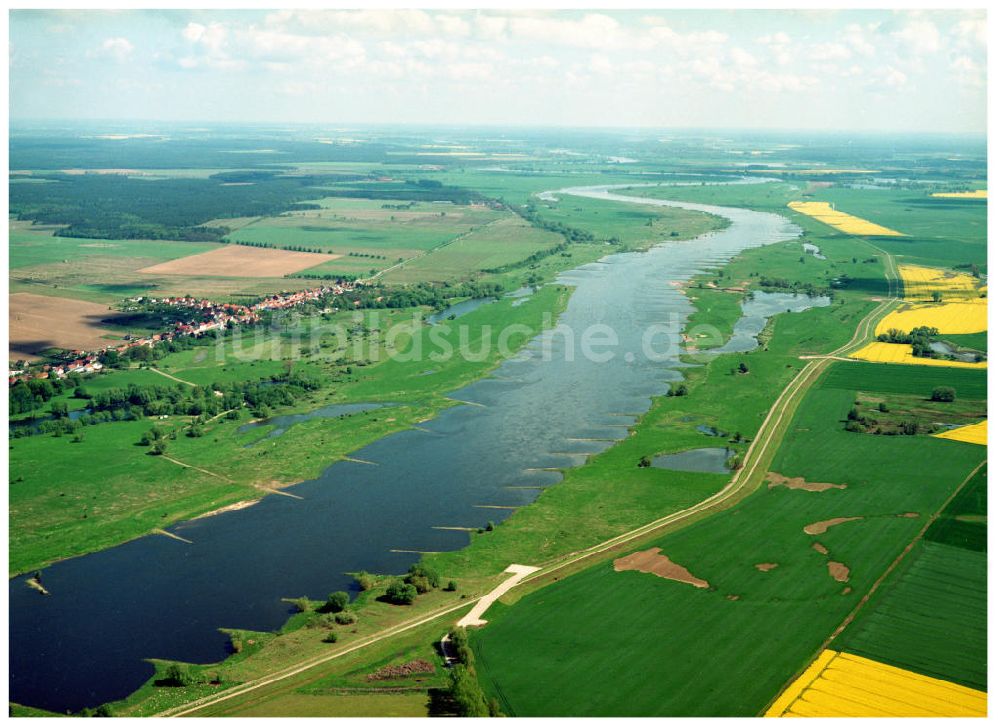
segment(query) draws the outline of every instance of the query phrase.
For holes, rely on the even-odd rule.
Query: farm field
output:
[[[268,248],[259,248],[232,245],[154,265],[139,270],[142,274],[176,276],[213,276],[251,278],[270,278],[284,276],[308,269],[329,260],[325,255]]]
[[[945,439],[982,445],[986,446],[988,437],[987,428],[987,423],[985,420],[978,423],[964,426],[941,433],[935,436]]]
[[[473,634],[479,669],[509,713],[598,715],[612,710],[620,714],[753,715],[764,710],[786,681],[794,676],[921,526],[984,457],[973,445],[949,445],[930,437],[878,437],[844,432],[840,420],[856,391],[838,388],[856,366],[838,362],[830,368],[849,367],[833,378],[826,376],[807,394],[770,469],[785,477],[847,486],[819,492],[776,486],[759,489],[742,504],[644,545],[659,547],[674,561],[711,585],[704,590],[637,572],[615,572],[611,563],[602,563],[535,592],[527,593],[511,606],[497,605],[489,613],[490,624]],[[853,517],[859,518],[811,535],[803,529],[817,522]],[[626,653],[631,663],[623,669],[608,668],[607,659]],[[612,608],[619,623],[613,629],[600,625]],[[656,676],[634,676],[636,669],[659,671]],[[910,462],[934,459],[934,465]]]
[[[267,245],[303,247],[337,254],[340,258],[329,258],[314,273],[346,273],[356,275],[368,275],[371,269],[380,270],[396,264],[399,260],[421,255],[470,231],[503,217],[500,212],[481,206],[462,206],[444,202],[409,202],[331,197],[317,200],[321,209],[295,210],[276,216],[262,218],[243,225],[227,237],[235,242]]]
[[[437,282],[474,279],[488,270],[495,270],[518,265],[533,254],[540,254],[564,242],[562,235],[535,228],[518,217],[511,216],[497,220],[461,236],[450,242],[387,272],[380,278],[387,283],[396,284],[423,281]]]
[[[84,301],[44,296],[22,292],[9,295],[9,354],[12,359],[40,359],[40,353],[50,348],[77,349],[89,349],[101,347],[129,333],[130,329],[122,325],[106,323],[106,320],[121,319],[125,316],[110,309],[105,305]]]
[[[925,357],[917,357],[912,354],[912,345],[883,342],[873,342],[863,348],[851,354],[852,358],[870,362],[886,364],[899,364],[923,366],[946,367],[977,369],[987,369],[987,362],[967,362],[945,359],[937,359]]]
[[[982,692],[914,673],[848,653],[825,650],[817,660],[766,713],[768,717],[986,717],[986,695]]]
[[[833,203],[838,210],[859,216],[903,233],[906,237],[878,237],[878,246],[897,257],[901,264],[917,264],[947,268],[963,264],[975,264],[983,271],[987,265],[986,242],[987,219],[986,203],[964,200],[933,198],[917,190],[902,189],[880,190],[833,187],[817,189],[813,192],[813,200]]]
[[[846,234],[865,236],[902,236],[900,232],[879,225],[858,217],[833,209],[829,203],[821,202],[790,202],[789,208],[809,216]]]

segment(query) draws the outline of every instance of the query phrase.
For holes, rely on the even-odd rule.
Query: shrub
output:
[[[406,578],[407,582],[415,588],[418,594],[423,594],[428,592],[433,588],[430,582],[426,577],[410,575]]]
[[[454,580],[449,581],[444,589],[449,592],[457,591],[458,587],[457,582]]]
[[[344,610],[350,601],[350,597],[347,592],[340,591],[329,594],[326,606],[327,611],[336,613]]]
[[[377,583],[377,577],[365,571],[363,571],[354,575],[355,579],[363,592],[374,587]]]
[[[323,642],[328,643],[336,643],[338,639],[337,633],[332,631],[327,633],[323,639]]]
[[[308,598],[304,597],[299,597],[301,598],[294,599],[290,601],[296,608],[300,612],[308,612],[311,608]]]
[[[440,583],[440,576],[438,572],[428,567],[422,563],[416,563],[409,568],[408,575],[404,578],[404,582],[417,586],[416,578],[425,578],[431,587],[439,587]]]
[[[646,468],[651,467],[651,459],[647,456],[643,456],[639,461],[637,466],[641,468]]]
[[[953,402],[956,398],[956,392],[953,387],[939,386],[932,389],[931,399],[932,401],[941,402]]]
[[[386,591],[385,597],[390,603],[399,605],[408,604],[412,604],[416,598],[418,593],[416,587],[398,579],[391,582]]]
[[[354,614],[347,611],[342,611],[334,615],[334,621],[340,625],[349,625],[353,624],[358,620]]]
[[[164,672],[164,677],[157,680],[156,684],[160,686],[171,687],[184,687],[194,682],[192,677],[186,670],[177,664],[171,664]]]

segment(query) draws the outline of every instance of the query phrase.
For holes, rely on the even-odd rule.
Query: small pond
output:
[[[754,292],[753,298],[747,298],[742,305],[743,315],[734,326],[733,335],[727,343],[718,349],[716,353],[729,353],[754,351],[759,345],[758,336],[764,328],[768,319],[778,314],[788,312],[797,313],[812,308],[830,306],[831,300],[826,296],[817,296],[811,297],[807,295],[781,292],[759,292]]]
[[[727,466],[727,461],[736,454],[732,449],[721,447],[709,447],[689,450],[682,452],[657,456],[652,461],[653,467],[678,471],[726,474],[732,472]]]

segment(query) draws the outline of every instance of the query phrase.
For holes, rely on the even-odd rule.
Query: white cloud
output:
[[[573,47],[597,49],[620,46],[624,43],[626,35],[617,20],[607,15],[591,13],[580,19],[564,19],[556,17],[534,16],[514,16],[508,20],[508,31],[511,39],[521,41],[533,41]]]
[[[96,50],[91,53],[95,57],[108,57],[113,59],[117,62],[124,62],[131,56],[134,50],[134,45],[127,38],[121,37],[112,37],[104,40]]]
[[[810,49],[809,56],[812,60],[821,61],[843,61],[852,58],[852,52],[846,45],[839,43],[827,42],[817,44]]]
[[[977,18],[963,20],[955,24],[949,33],[955,40],[955,45],[962,49],[980,49],[985,50],[987,44],[988,32],[988,25],[985,18]]]
[[[900,46],[904,53],[923,55],[935,53],[942,48],[941,37],[937,27],[932,21],[925,19],[917,19],[909,22],[900,30],[892,32],[892,36]]]

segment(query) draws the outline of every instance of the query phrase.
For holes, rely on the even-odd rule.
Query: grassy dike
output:
[[[508,563],[537,564],[559,558],[674,511],[686,508],[718,491],[728,479],[718,475],[680,473],[636,466],[640,457],[727,443],[727,439],[704,436],[695,427],[702,423],[752,438],[778,393],[807,363],[798,356],[829,351],[848,341],[859,321],[876,306],[860,293],[844,292],[827,308],[776,317],[765,332],[770,339],[766,348],[747,354],[691,359],[703,365],[685,369],[688,396],[658,398],[623,441],[579,467],[567,471],[563,481],[545,490],[533,504],[519,509],[492,532],[472,535],[469,546],[462,550],[425,556],[425,563],[439,571],[443,579],[458,579],[460,593],[472,598],[494,586]],[[399,649],[404,639],[421,642],[427,656],[446,625],[461,615],[456,611],[414,630],[319,664],[299,675],[199,710],[197,714],[253,714],[256,705],[272,707],[277,700],[293,702],[316,675],[347,676],[368,666],[388,649]],[[249,680],[262,672],[324,656],[320,635],[304,626],[281,635],[281,647],[269,654],[269,664],[251,668],[248,661],[234,661],[225,674],[236,680]],[[743,252],[723,272],[754,287],[753,268],[770,266],[777,259],[794,251],[785,243]],[[367,597],[356,601],[360,635],[393,624],[382,615],[401,611]],[[697,310],[688,321],[688,330],[711,314],[730,327],[739,316],[738,303],[729,303],[723,313],[710,308],[708,295],[690,291]],[[434,591],[418,598],[416,608],[400,613],[413,618],[460,604],[452,593]],[[121,713],[167,707],[176,703],[158,700],[160,691],[150,688],[137,694],[120,706]],[[506,596],[504,603],[576,571],[572,566],[555,575],[527,581]],[[796,263],[788,268],[802,281],[817,282],[823,278],[824,267]],[[751,367],[748,376],[731,373],[741,359]],[[207,687],[185,692],[192,700],[215,691]],[[206,666],[203,675],[210,675],[214,666]],[[330,715],[339,709],[331,702]]]

